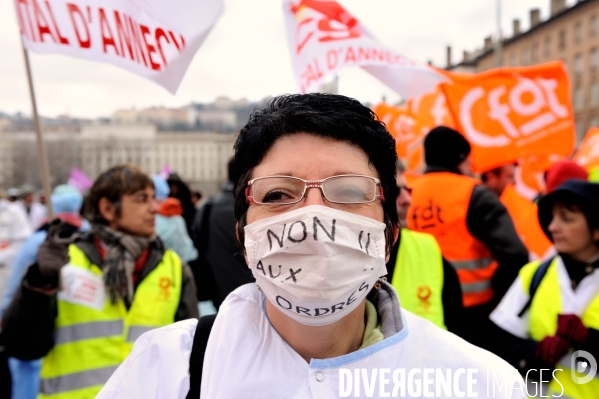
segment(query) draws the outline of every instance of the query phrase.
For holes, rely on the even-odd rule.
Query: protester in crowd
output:
[[[202,195],[200,191],[199,190],[195,190],[193,191],[192,192],[192,201],[196,209],[200,207],[201,203]]]
[[[189,263],[197,258],[197,251],[194,246],[193,242],[189,236],[182,215],[182,207],[180,202],[175,198],[169,197],[170,189],[166,180],[157,175],[153,175],[152,178],[155,189],[155,197],[159,206],[158,213],[156,217],[156,231],[159,237],[163,240],[167,247],[175,251],[184,262]]]
[[[230,294],[222,305],[210,333],[201,328],[196,332],[195,356],[191,354],[196,326],[206,326],[203,321],[189,320],[145,334],[136,344],[133,352],[100,393],[98,398],[166,397],[179,398],[191,397],[212,398],[230,398],[339,397],[342,369],[371,374],[377,369],[452,368],[472,367],[479,370],[477,384],[470,389],[477,395],[484,396],[489,369],[513,377],[515,370],[497,357],[402,309],[395,290],[381,277],[386,274],[385,263],[398,233],[396,207],[395,164],[397,159],[394,140],[372,111],[355,100],[336,95],[309,94],[276,97],[263,109],[254,112],[238,137],[235,147],[235,166],[238,177],[235,193],[238,238],[244,245],[246,258],[257,282],[245,285]],[[465,380],[455,382],[458,389],[465,390]],[[509,392],[499,397],[513,397]]]
[[[447,127],[440,126],[430,131],[424,141],[425,159],[427,166],[425,173],[413,183],[412,202],[408,215],[408,229],[434,235],[440,246],[442,254],[456,269],[461,285],[466,316],[470,323],[468,340],[479,346],[486,347],[490,344],[487,330],[490,325],[488,316],[509,287],[521,267],[528,262],[528,251],[517,236],[510,216],[495,194],[480,185],[478,180],[471,177],[470,144],[460,133]]]
[[[483,183],[483,186],[495,193],[500,198],[506,186],[515,184],[515,174],[516,164],[509,164],[507,165],[503,165],[481,173],[481,179]]]
[[[19,187],[20,196],[20,200],[16,202],[27,215],[32,230],[35,231],[45,223],[47,215],[46,207],[33,199],[36,191],[35,187],[31,184],[25,183]]]
[[[184,181],[175,173],[171,173],[167,180],[169,186],[170,192],[169,196],[179,200],[183,208],[183,218],[185,221],[188,233],[191,237],[192,231],[192,225],[196,213],[196,209],[192,201],[190,189]]]
[[[152,175],[152,180],[154,185],[155,191],[155,198],[159,205],[163,202],[169,197],[170,193],[170,187],[165,179],[158,175]]]
[[[7,191],[8,201],[12,203],[17,202],[20,196],[20,192],[18,188],[16,188],[12,187],[14,188],[9,188]]]
[[[32,234],[32,230],[25,214],[20,207],[0,197],[0,268],[9,268],[27,238]],[[5,283],[4,279],[0,279],[0,297],[5,289]]]
[[[198,254],[193,242],[189,236],[186,229],[185,222],[182,217],[183,209],[180,202],[175,198],[170,197],[161,203],[156,218],[156,231],[159,237],[163,240],[167,247],[175,251],[184,262],[189,262],[195,260]]]
[[[237,288],[255,280],[236,244],[235,231],[236,220],[234,211],[235,201],[233,192],[234,186],[233,180],[235,175],[233,157],[227,164],[228,179],[222,188],[220,193],[207,201],[198,211],[193,226],[194,241],[200,255],[197,262],[192,265],[199,291],[200,300],[212,300],[215,307],[218,308],[228,295]]]
[[[190,270],[172,250],[166,249],[162,241],[155,236],[155,215],[157,210],[152,179],[137,167],[132,165],[118,165],[101,174],[93,184],[88,199],[88,218],[91,222],[91,232],[80,235],[73,226],[63,221],[53,222],[48,231],[46,240],[41,246],[35,263],[29,267],[22,284],[4,315],[3,324],[8,355],[24,360],[43,357],[40,386],[40,397],[94,398],[111,374],[124,359],[131,349],[135,340],[144,332],[173,322],[198,316],[195,289]]]
[[[575,356],[565,357],[569,352],[582,350],[599,359],[599,295],[599,185],[571,178],[539,201],[538,215],[541,226],[554,244],[558,254],[549,260],[530,263],[522,268],[505,297],[491,315],[491,320],[499,327],[496,332],[497,353],[525,374],[530,371],[539,379],[538,370],[546,369],[545,381],[550,380],[553,371],[554,377],[549,385],[549,391],[543,394],[573,398],[595,398],[599,392],[599,381],[596,377],[583,384],[572,381],[571,368],[577,364]]]
[[[407,229],[407,215],[411,200],[411,194],[403,175],[405,171],[404,165],[398,160],[397,164],[396,179],[398,194],[396,201],[396,206],[400,228],[400,233],[387,262],[387,279],[397,291],[403,308],[415,314],[430,320],[438,326],[458,335],[463,335],[466,322],[464,318],[464,308],[462,302],[462,294],[457,274],[451,264],[444,259],[434,236],[425,233],[415,232]]]
[[[553,247],[551,243],[544,234],[538,222],[536,203],[531,199],[524,196],[515,188],[515,174],[516,164],[510,164],[495,168],[480,175],[484,186],[497,195],[500,202],[504,205],[512,220],[517,234],[529,252],[529,260],[533,260],[542,259],[553,254]]]
[[[18,200],[19,193],[17,189],[12,188],[7,190],[9,201],[0,196],[0,268],[5,268],[9,265],[29,234],[31,234],[31,229],[25,213],[13,204]],[[0,321],[0,398],[10,398],[11,394],[12,384],[7,355],[5,349],[4,337],[2,333],[2,324]],[[0,278],[0,296],[4,291],[6,282],[4,278]]]
[[[50,224],[46,223],[25,241],[12,265],[5,292],[0,305],[0,318],[1,318],[12,299],[19,286],[28,266],[34,263],[41,244],[45,241]],[[37,398],[40,379],[41,360],[21,360],[10,357],[9,361],[13,384],[12,399],[33,399]],[[82,224],[82,219],[78,212],[82,204],[82,197],[78,190],[68,185],[59,185],[54,189],[51,199],[55,217],[77,228],[81,231],[85,231],[87,224]]]
[[[549,168],[545,176],[545,194],[548,194],[552,192],[566,181],[572,179],[587,181],[589,176],[588,172],[574,161],[570,160],[564,160],[555,163]]]
[[[548,194],[567,180],[572,179],[589,180],[589,172],[583,168],[574,161],[570,160],[563,160],[554,163],[546,170],[543,176],[545,185],[544,190],[535,197],[534,202],[537,203],[544,195]]]

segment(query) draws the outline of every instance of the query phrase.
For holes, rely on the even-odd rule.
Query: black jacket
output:
[[[11,356],[25,360],[37,359],[46,355],[54,345],[55,320],[58,312],[56,297],[56,290],[48,294],[33,290],[29,288],[28,276],[33,275],[28,271],[20,287],[17,291],[3,318],[3,333],[7,352]],[[175,317],[175,321],[199,317],[194,280],[188,265],[183,264],[181,297]],[[151,244],[149,255],[142,273],[134,288],[135,289],[146,276],[158,266],[166,250],[164,243],[158,238]],[[80,248],[92,263],[98,265],[102,263],[101,258],[94,243],[92,234],[87,233],[78,240],[75,245]],[[38,268],[38,264],[33,264],[30,269]]]
[[[217,309],[230,292],[242,285],[255,281],[253,276],[245,261],[242,253],[236,245],[235,233],[236,219],[234,212],[233,182],[228,182],[219,194],[207,201],[197,212],[192,229],[192,238],[198,251],[198,259],[190,264],[195,275],[198,288],[198,296],[200,300],[212,300]]]
[[[494,292],[493,300],[481,305],[464,308],[465,317],[468,322],[465,326],[467,330],[462,336],[471,343],[489,350],[493,345],[492,323],[488,316],[505,294],[517,276],[519,271],[529,260],[528,251],[516,233],[513,222],[507,210],[495,194],[481,185],[476,185],[473,190],[470,198],[466,216],[466,225],[471,235],[485,245],[499,264],[491,281]],[[460,174],[457,170],[453,170],[434,167],[428,167],[425,173],[446,172]]]
[[[464,337],[466,331],[464,327],[466,323],[461,289],[456,271],[444,257],[442,260],[444,277],[442,295],[442,299],[445,325],[449,331],[459,336]],[[393,280],[393,276],[396,265],[397,257],[401,240],[401,233],[398,239],[391,251],[390,258],[386,265],[387,269],[387,280],[391,283]]]

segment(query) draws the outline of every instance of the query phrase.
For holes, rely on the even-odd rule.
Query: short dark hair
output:
[[[227,165],[227,177],[229,181],[233,181],[235,176],[236,176],[235,167],[235,157],[231,157],[228,162]]]
[[[121,200],[124,195],[132,194],[148,187],[154,188],[153,179],[136,165],[126,164],[113,166],[103,173],[95,180],[93,185],[90,190],[85,208],[86,216],[90,223],[107,224],[107,221],[101,216],[98,206],[101,198],[105,198],[115,205],[116,213],[120,217],[121,207]]]
[[[317,93],[282,95],[271,99],[266,106],[253,112],[246,125],[242,128],[234,146],[235,176],[235,214],[238,221],[238,237],[241,248],[244,239],[243,228],[246,224],[246,215],[248,208],[245,195],[245,190],[253,170],[260,162],[275,142],[282,137],[300,133],[305,133],[347,142],[360,148],[365,152],[371,165],[377,170],[386,201],[382,204],[385,216],[388,249],[393,245],[393,227],[399,223],[394,200],[398,195],[395,178],[397,156],[394,139],[373,111],[354,99],[339,95]]]

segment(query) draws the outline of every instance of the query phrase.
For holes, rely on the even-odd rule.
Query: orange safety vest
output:
[[[468,208],[473,189],[479,182],[475,179],[469,177],[448,172],[427,173],[415,181],[412,187],[412,203],[408,212],[408,229],[432,234],[437,240],[443,255],[456,269],[462,290],[464,307],[469,307],[484,304],[493,299],[493,290],[491,284],[491,280],[498,265],[485,245],[472,236],[467,227],[466,218]]]
[[[527,248],[531,256],[532,260],[545,259],[553,245],[544,233],[539,223],[537,205],[533,202],[521,196],[512,185],[507,185],[499,199],[506,208],[512,219],[517,233]]]

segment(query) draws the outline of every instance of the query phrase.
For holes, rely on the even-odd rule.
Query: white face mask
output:
[[[245,244],[249,265],[258,285],[273,305],[298,322],[307,325],[326,325],[337,321],[348,314],[360,304],[379,277],[387,274],[385,263],[385,224],[370,218],[318,205],[312,205],[252,223],[245,227]]]

